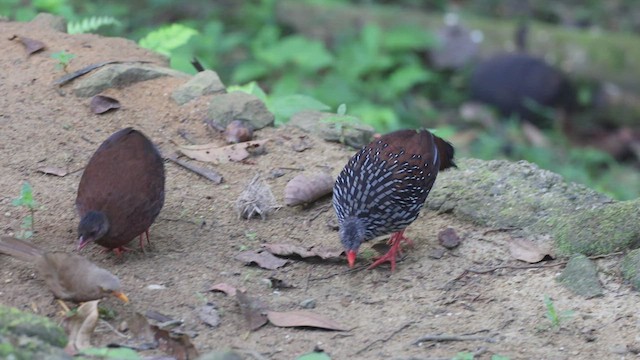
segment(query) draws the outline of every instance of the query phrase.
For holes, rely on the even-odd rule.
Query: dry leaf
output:
[[[264,146],[269,140],[270,139],[251,141],[220,147],[213,143],[200,145],[182,145],[178,147],[183,154],[195,160],[219,164],[220,163],[226,163],[230,161],[240,161],[245,159],[250,156],[249,149],[255,149]]]
[[[453,228],[446,228],[438,233],[438,239],[440,244],[447,249],[451,249],[455,248],[461,244],[461,240]]]
[[[536,263],[541,261],[547,256],[554,258],[551,248],[548,244],[538,244],[528,240],[522,239],[512,239],[509,243],[509,249],[511,256],[516,259],[530,263]]]
[[[278,258],[266,251],[259,252],[251,251],[245,251],[235,256],[235,258],[247,264],[255,263],[262,268],[273,270],[277,269],[287,264],[289,261],[282,259]]]
[[[134,347],[139,350],[145,350],[156,349],[158,345],[153,332],[148,322],[147,317],[137,312],[127,319],[127,323],[129,331],[133,338]]]
[[[248,123],[244,121],[238,120],[232,120],[227,126],[224,133],[227,142],[232,144],[249,141],[253,139],[253,127]]]
[[[184,334],[174,334],[166,330],[161,329],[157,326],[153,325],[150,327],[154,333],[154,337],[158,343],[161,350],[178,360],[189,360],[196,359],[199,355],[197,350],[191,341],[188,335]]]
[[[331,259],[338,259],[345,250],[331,248],[329,249],[317,246],[315,246],[308,248],[296,245],[288,244],[263,244],[262,247],[272,254],[280,256],[288,256],[295,255],[303,258],[318,257],[324,260]]]
[[[222,292],[229,296],[235,296],[236,294],[237,289],[233,286],[226,283],[219,283],[214,285],[208,290],[211,291],[217,291]]]
[[[37,171],[48,175],[53,175],[57,176],[62,177],[66,176],[68,173],[66,170],[59,168],[51,166],[43,166],[45,167],[38,168]]]
[[[334,179],[328,174],[321,173],[310,176],[307,176],[303,174],[298,175],[288,182],[284,190],[285,204],[289,206],[293,206],[301,204],[308,204],[326,195],[331,193],[334,185]]]
[[[20,36],[19,38],[22,44],[24,45],[27,52],[27,55],[31,55],[44,49],[46,45],[42,42],[38,40],[28,38]]]
[[[90,106],[91,111],[96,114],[101,114],[113,109],[117,109],[121,107],[119,101],[113,98],[106,96],[100,95],[96,95],[91,99]]]
[[[250,330],[252,331],[256,330],[268,322],[265,312],[267,309],[266,305],[258,299],[254,299],[250,297],[243,291],[237,291],[236,297],[242,313]]]
[[[301,310],[294,311],[282,312],[267,311],[267,319],[274,325],[280,327],[309,327],[320,328],[330,330],[345,331],[349,330],[345,326],[340,324],[321,315],[312,312]]]
[[[217,327],[220,323],[220,317],[216,307],[212,303],[208,303],[201,307],[198,312],[198,317],[206,324],[212,327]]]
[[[100,300],[95,300],[86,302],[79,306],[75,314],[65,319],[65,327],[67,330],[69,340],[65,350],[68,354],[75,354],[80,350],[92,347],[90,340],[99,319],[98,310],[98,304]]]

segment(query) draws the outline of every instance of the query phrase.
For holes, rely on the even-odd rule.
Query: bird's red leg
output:
[[[405,241],[408,245],[413,246],[413,242],[409,239],[404,236],[404,230],[392,234],[389,240],[391,247],[387,253],[381,257],[376,260],[373,264],[368,267],[368,269],[372,269],[385,262],[390,262],[391,266],[391,271],[395,271],[396,260],[397,254],[401,254],[400,244]]]

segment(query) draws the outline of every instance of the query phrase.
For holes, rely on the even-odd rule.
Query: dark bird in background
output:
[[[447,142],[426,130],[400,130],[380,137],[358,151],[349,161],[336,180],[333,191],[333,204],[339,221],[341,241],[346,251],[349,266],[354,267],[357,252],[362,243],[382,235],[392,234],[389,241],[391,248],[387,253],[372,264],[369,269],[373,268],[384,262],[390,262],[392,272],[395,268],[396,256],[400,251],[400,242],[412,243],[404,235],[404,231],[417,217],[436,179],[438,171],[453,167],[454,148]]]
[[[115,296],[125,302],[129,302],[127,296],[120,291],[120,282],[118,278],[107,270],[99,267],[83,257],[78,255],[61,252],[45,252],[31,243],[10,237],[1,237],[0,242],[0,252],[18,259],[35,265],[39,274],[44,280],[47,286],[58,299],[79,302],[97,300],[109,295]]]
[[[81,249],[89,243],[94,242],[108,249],[112,249],[118,254],[125,250],[125,245],[139,235],[141,248],[143,248],[143,232],[149,238],[148,230],[163,207],[165,195],[165,181],[164,162],[159,152],[150,140],[140,132],[131,128],[126,128],[116,132],[103,142],[93,155],[85,169],[79,184],[76,202],[76,208],[81,218],[78,228],[78,249]]]

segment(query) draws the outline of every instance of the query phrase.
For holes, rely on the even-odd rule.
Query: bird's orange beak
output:
[[[114,291],[113,290],[112,295],[116,297],[125,303],[128,303],[129,301],[128,297],[123,293],[118,291]]]
[[[356,257],[356,252],[352,250],[348,250],[347,253],[347,257],[348,263],[350,268],[353,268],[355,263]]]

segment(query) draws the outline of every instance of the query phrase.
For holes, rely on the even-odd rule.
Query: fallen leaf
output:
[[[90,340],[99,319],[98,308],[99,300],[93,300],[82,304],[73,315],[65,319],[65,327],[67,330],[69,340],[65,348],[66,352],[72,355],[76,353],[80,350],[92,347]]]
[[[178,146],[178,149],[185,155],[195,160],[219,164],[220,163],[226,163],[230,161],[241,161],[250,156],[249,149],[255,149],[264,146],[270,139],[263,139],[265,140],[249,141],[226,146],[220,147],[213,143],[200,145],[184,145]]]
[[[113,98],[106,96],[100,95],[96,95],[91,99],[90,106],[91,111],[96,114],[101,114],[113,109],[117,109],[121,107],[119,101]]]
[[[51,166],[43,166],[45,167],[38,168],[37,171],[48,175],[53,175],[57,176],[62,177],[66,176],[68,173],[66,170],[59,168]]]
[[[249,297],[246,293],[242,291],[238,291],[236,294],[236,299],[240,307],[240,309],[250,330],[254,331],[266,324],[268,320],[265,312],[267,309],[266,305],[260,300]]]
[[[196,359],[199,355],[197,350],[191,341],[188,335],[184,334],[174,334],[167,330],[160,329],[158,326],[152,325],[151,328],[155,333],[154,337],[159,344],[159,348],[169,355],[174,357],[178,360],[189,360]]]
[[[512,239],[509,243],[509,249],[511,256],[516,259],[530,263],[536,263],[541,261],[547,256],[555,258],[550,245],[546,244],[540,244],[524,239]]]
[[[334,181],[333,176],[323,173],[308,176],[304,174],[299,174],[288,182],[284,190],[285,204],[289,206],[293,206],[301,204],[308,204],[322,197],[331,193],[334,185]]]
[[[280,327],[309,327],[340,331],[347,331],[348,329],[344,326],[319,314],[303,310],[297,310],[285,312],[267,311],[267,319],[274,325]]]
[[[274,270],[283,266],[287,264],[288,261],[276,257],[272,254],[266,251],[257,252],[253,251],[245,251],[238,254],[235,258],[248,264],[255,263],[262,268]]]
[[[262,247],[270,253],[279,256],[288,256],[295,255],[303,258],[318,257],[324,260],[331,259],[338,259],[345,250],[332,248],[325,248],[317,246],[313,246],[308,248],[296,245],[288,244],[263,244]]]
[[[42,42],[38,40],[33,39],[20,36],[19,38],[22,44],[24,45],[27,52],[27,55],[31,55],[44,49],[46,45]]]
[[[217,327],[220,323],[220,318],[219,314],[215,305],[211,303],[207,303],[207,304],[201,307],[198,312],[198,317],[206,324],[212,327]]]
[[[131,341],[135,344],[134,347],[139,350],[148,350],[157,348],[158,344],[155,338],[155,334],[152,330],[146,316],[137,312],[127,319],[127,323],[129,331],[132,336]]]
[[[219,283],[214,285],[208,290],[211,291],[217,291],[222,292],[229,296],[235,296],[236,294],[237,289],[233,286],[226,283]]]
[[[438,233],[438,239],[440,244],[447,249],[451,249],[455,248],[459,246],[461,242],[461,240],[454,229],[449,227],[443,230]]]

